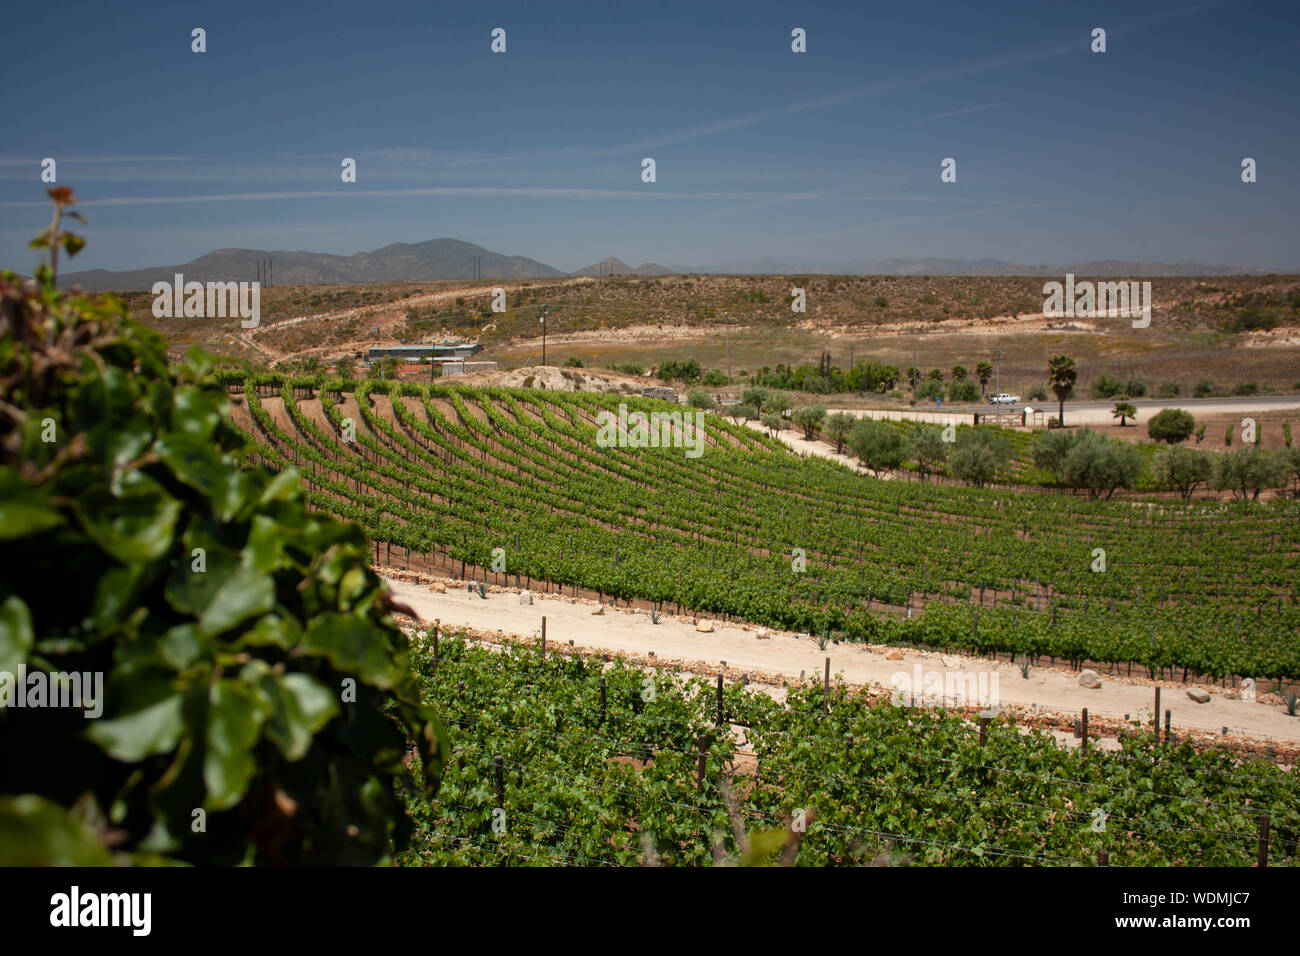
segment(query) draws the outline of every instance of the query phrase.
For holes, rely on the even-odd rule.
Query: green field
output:
[[[617,407],[618,398],[593,395],[372,383],[335,391],[265,380],[244,387],[248,405],[235,416],[259,459],[277,468],[295,465],[308,479],[313,506],[362,523],[372,540],[467,567],[495,581],[573,585],[613,599],[638,600],[837,638],[1145,667],[1160,675],[1286,679],[1300,676],[1299,617],[1294,588],[1300,566],[1300,502],[1214,504],[1091,500],[1066,496],[871,480],[829,460],[799,458],[766,437],[713,416],[706,425],[707,448],[694,460],[678,449],[599,448],[596,415]],[[506,573],[488,573],[496,548],[503,549]],[[1092,571],[1097,548],[1105,550],[1106,572]],[[346,418],[352,420],[356,441],[341,440]],[[795,571],[795,548],[803,551],[805,570]],[[672,406],[633,402],[647,410]]]
[[[1290,865],[1296,859],[1300,797],[1291,774],[1264,760],[1242,762],[1225,752],[1161,743],[1134,729],[1120,751],[1080,753],[1042,732],[1021,733],[1003,718],[989,725],[982,745],[979,729],[957,714],[876,704],[834,688],[828,700],[819,685],[797,687],[783,705],[731,683],[719,694],[708,682],[628,665],[541,654],[531,647],[499,653],[444,634],[436,659],[429,639],[414,641],[413,663],[427,699],[438,701],[455,753],[436,798],[411,802],[416,828],[411,848],[398,858],[405,865],[696,865],[731,860],[744,856],[743,833],[749,838],[750,862],[776,862],[794,820],[801,820],[798,865],[1094,865],[1105,851],[1112,866],[1250,866],[1257,860],[1257,815],[1266,808],[1270,815],[1269,864]],[[732,723],[744,729],[743,746],[730,731]]]

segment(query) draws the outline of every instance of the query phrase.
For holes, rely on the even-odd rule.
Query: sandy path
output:
[[[945,682],[950,674],[983,675],[988,692],[1001,703],[1074,716],[1085,706],[1094,717],[1122,720],[1126,714],[1151,721],[1154,683],[1101,675],[1102,687],[1092,691],[1079,686],[1077,676],[1064,669],[1032,668],[1027,680],[1016,665],[994,663],[988,659],[905,650],[901,660],[886,660],[883,649],[851,644],[829,645],[823,652],[813,639],[774,631],[769,639],[758,639],[759,627],[713,622],[713,633],[700,633],[688,622],[666,614],[656,626],[644,612],[607,607],[603,616],[591,615],[595,603],[533,593],[533,605],[521,605],[516,591],[489,591],[486,601],[462,587],[448,586],[445,594],[431,587],[387,579],[394,595],[426,621],[522,636],[538,635],[543,614],[547,619],[548,642],[555,646],[573,645],[588,650],[629,653],[684,660],[780,675],[793,679],[823,674],[825,657],[830,656],[832,675],[849,683],[894,687],[899,676],[915,681],[920,667],[921,690],[934,686],[927,675],[936,674]],[[1212,701],[1199,705],[1186,695],[1187,685],[1162,681],[1162,709],[1170,708],[1174,730],[1215,738],[1226,725],[1233,736],[1300,742],[1300,719],[1289,717],[1276,705],[1232,699],[1223,691],[1208,686]]]
[[[860,473],[886,481],[895,479],[888,471],[878,476],[860,464],[856,458],[848,454],[836,454],[832,446],[819,439],[810,441],[800,436],[800,432],[790,429],[783,429],[777,433],[777,438],[797,453],[804,455],[815,455],[838,462]],[[771,435],[759,421],[744,421],[747,426],[766,435]]]

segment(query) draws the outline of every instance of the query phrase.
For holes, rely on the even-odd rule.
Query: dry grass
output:
[[[1009,319],[1042,313],[1042,277],[742,276],[673,276],[653,278],[616,277],[588,280],[487,280],[273,288],[264,290],[261,343],[276,352],[359,353],[366,345],[426,341],[454,335],[478,340],[503,368],[541,363],[540,314],[547,314],[547,363],[560,364],[570,355],[595,368],[636,361],[650,367],[669,359],[696,359],[703,366],[730,370],[737,380],[765,365],[811,363],[825,350],[839,366],[866,358],[897,365],[944,369],[989,360],[1001,349],[1001,387],[1020,392],[1043,382],[1047,356],[1063,352],[1079,361],[1081,396],[1096,375],[1142,376],[1152,397],[1161,383],[1176,383],[1183,397],[1206,378],[1225,391],[1238,383],[1255,382],[1263,390],[1290,391],[1300,383],[1300,276],[1152,279],[1155,313],[1150,329],[1133,330],[1123,318],[1093,321]],[[195,343],[216,352],[258,362],[266,356],[244,352],[229,320],[153,319],[150,294],[140,292],[129,299],[133,314],[168,337],[177,352]],[[277,320],[347,310],[349,315],[275,329]],[[795,285],[807,290],[807,313],[791,313],[786,296]],[[497,285],[507,289],[508,312],[492,314],[489,297]],[[1272,333],[1231,330],[1247,321],[1280,324]],[[411,304],[403,299],[456,289],[440,302]]]

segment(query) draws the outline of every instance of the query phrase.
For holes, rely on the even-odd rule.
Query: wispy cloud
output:
[[[946,118],[974,113],[996,108],[1002,105],[1001,103],[988,103],[934,115],[911,121],[902,125],[907,126],[912,126]]]
[[[1081,48],[1078,40],[1002,57],[992,58],[877,83],[744,116],[688,128],[653,138],[595,152],[597,156],[620,154],[680,143],[703,136],[718,134],[810,111],[830,108],[914,86],[967,77],[987,72],[1014,68],[1078,53]]]
[[[705,201],[734,201],[787,202],[808,200],[870,202],[934,202],[936,197],[915,195],[846,193],[830,191],[765,192],[743,191],[710,191],[688,192],[662,191],[652,189],[636,190],[599,189],[572,187],[430,187],[413,189],[359,190],[342,187],[329,190],[249,192],[179,196],[111,197],[81,199],[80,206],[97,207],[223,202],[257,202],[308,199],[447,197],[560,199],[564,200]],[[43,208],[47,203],[39,201],[0,202],[0,208]]]
[[[1078,55],[1087,50],[1086,42],[1076,37],[1066,42],[998,57],[993,57],[888,80],[866,86],[726,120],[698,125],[659,136],[587,153],[596,156],[617,155],[686,142],[703,136],[720,134],[814,110],[826,109],[911,87],[971,77],[985,73],[1018,68],[1071,55]],[[1164,11],[1127,26],[1116,26],[1109,31],[1112,38],[1137,34],[1172,20],[1201,13],[1222,4],[1228,0],[1204,0],[1186,8]]]
[[[179,156],[61,156],[56,154],[54,158],[60,163],[77,164],[145,163],[152,162],[169,162],[194,161],[195,157]],[[0,167],[29,165],[38,168],[45,157],[30,156],[26,157],[0,157]]]

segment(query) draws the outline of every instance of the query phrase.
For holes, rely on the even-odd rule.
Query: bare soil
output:
[[[421,620],[448,628],[465,627],[524,638],[537,638],[544,614],[549,644],[592,652],[621,653],[748,674],[756,681],[777,682],[821,677],[828,656],[835,680],[888,691],[905,678],[912,681],[931,673],[982,675],[991,691],[996,686],[999,705],[1030,713],[1051,714],[1068,726],[1086,706],[1091,721],[1122,727],[1126,719],[1151,725],[1155,687],[1161,687],[1161,709],[1171,709],[1174,733],[1208,743],[1229,738],[1282,747],[1300,745],[1300,719],[1287,716],[1277,699],[1260,688],[1256,701],[1241,700],[1239,694],[1214,685],[1185,684],[1101,674],[1101,689],[1081,688],[1078,675],[1064,668],[1034,666],[1025,679],[1019,666],[984,658],[901,649],[901,659],[887,660],[888,647],[854,644],[828,644],[824,651],[813,638],[732,622],[710,621],[711,633],[697,631],[695,619],[664,614],[656,625],[645,611],[604,606],[603,614],[592,614],[600,605],[593,601],[532,592],[532,605],[521,604],[518,589],[490,586],[485,600],[467,588],[466,582],[409,575],[428,583],[397,579],[394,574],[387,579],[396,599],[411,608]],[[1209,703],[1195,703],[1186,693],[1194,687],[1210,693]]]

